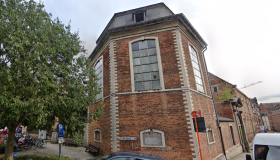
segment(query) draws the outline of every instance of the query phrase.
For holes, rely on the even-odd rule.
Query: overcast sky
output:
[[[250,98],[257,97],[260,104],[261,103],[280,102],[280,87],[279,83],[280,77],[279,66],[280,56],[279,52],[280,22],[279,18],[280,14],[280,0],[180,0],[166,0],[162,1],[156,0],[142,0],[138,1],[126,0],[51,0],[40,0],[44,3],[46,11],[53,14],[53,18],[58,17],[65,24],[70,23],[73,31],[78,31],[82,41],[84,41],[85,48],[91,53],[95,46],[95,42],[114,14],[115,13],[137,8],[161,2],[164,2],[175,14],[182,13],[186,16],[199,33],[208,44],[208,48],[205,55],[208,71],[229,82],[237,85],[238,88],[260,81],[263,82],[241,90]]]

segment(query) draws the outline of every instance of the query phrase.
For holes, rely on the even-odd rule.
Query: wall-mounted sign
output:
[[[136,140],[138,138],[134,137],[119,137],[119,140]]]

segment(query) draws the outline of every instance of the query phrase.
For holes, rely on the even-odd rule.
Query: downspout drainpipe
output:
[[[227,160],[227,159],[224,143],[222,133],[220,124],[218,116],[216,107],[214,98],[211,86],[211,82],[210,80],[208,71],[204,55],[204,53],[207,49],[206,45],[202,50],[202,54],[205,65],[206,71],[207,72],[207,76],[209,84],[211,95],[213,103],[216,116],[217,120],[217,124],[219,129],[221,139],[223,152],[225,156],[226,160]]]

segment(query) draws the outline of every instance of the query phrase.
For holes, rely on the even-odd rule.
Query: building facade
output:
[[[278,102],[274,103],[261,103],[260,106],[260,113],[262,117],[264,124],[266,130],[271,131],[279,131],[280,129],[279,119],[280,117],[280,103]]]
[[[242,150],[248,152],[250,148],[250,143],[252,143],[254,136],[259,130],[259,125],[256,120],[260,119],[258,112],[258,107],[256,98],[252,99],[249,98],[234,85],[228,82],[213,74],[209,73],[211,84],[217,110],[219,116],[225,117],[232,120],[231,122],[226,124],[223,134],[228,135],[223,139],[232,139],[233,144],[231,141],[229,147],[239,148],[238,151],[240,151],[240,147],[242,147]],[[229,126],[230,128],[230,134],[227,133]],[[227,97],[231,93],[231,98]],[[229,91],[226,95],[225,90]],[[225,99],[220,98],[225,96]]]
[[[112,18],[98,39],[96,47],[90,55],[91,65],[99,78],[98,84],[103,90],[97,97],[100,103],[105,103],[104,114],[99,121],[94,121],[88,124],[87,142],[101,147],[99,153],[104,154],[119,151],[131,151],[157,155],[167,159],[200,159],[199,147],[197,135],[194,129],[193,119],[191,115],[192,111],[200,111],[205,119],[205,130],[199,134],[203,159],[225,159],[223,151],[223,145],[217,122],[217,118],[212,99],[206,64],[203,53],[206,49],[207,44],[183,14],[175,14],[163,3],[152,5],[114,14]],[[89,107],[89,112],[93,111],[97,105]],[[228,145],[226,151],[232,149],[232,145]],[[237,126],[231,122],[236,133]],[[231,126],[227,124],[230,133]],[[234,142],[239,143],[238,138]],[[240,153],[243,148],[239,147]]]

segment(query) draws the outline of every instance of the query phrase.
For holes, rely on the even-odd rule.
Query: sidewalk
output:
[[[242,153],[231,159],[232,160],[246,160],[246,154],[250,154],[252,157],[252,154],[250,153],[242,152]]]
[[[98,156],[93,154],[89,152],[85,152],[85,148],[83,147],[76,147],[71,145],[67,146],[61,145],[61,155],[67,157],[72,158],[76,160],[85,160],[94,159],[98,157]],[[32,149],[28,150],[23,150],[18,152],[18,155],[35,155],[33,154],[42,155],[59,155],[59,144],[53,144],[48,141],[47,146],[48,147],[42,148],[36,148],[35,152],[33,146]],[[5,156],[2,154],[0,154],[0,157]]]

